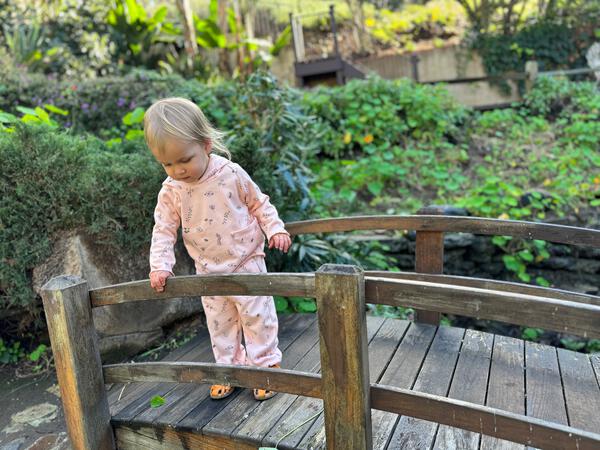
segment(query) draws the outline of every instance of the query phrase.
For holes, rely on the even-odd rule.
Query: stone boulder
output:
[[[202,309],[200,297],[194,298],[175,298],[167,301],[161,300],[141,301],[117,305],[93,308],[93,320],[98,334],[101,353],[104,361],[116,361],[121,360],[151,346],[163,337],[163,328],[176,321],[200,313]],[[141,254],[134,258],[127,258],[108,249],[84,234],[73,232],[65,232],[55,238],[52,255],[45,261],[33,270],[33,288],[39,294],[42,286],[53,277],[64,274],[77,275],[86,280],[91,288],[148,278],[148,254]],[[195,273],[192,262],[179,244],[176,249],[175,275],[187,275]]]

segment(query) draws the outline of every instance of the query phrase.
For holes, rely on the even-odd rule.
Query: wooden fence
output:
[[[294,234],[376,229],[409,229],[417,231],[416,264],[418,273],[365,272],[353,266],[325,265],[315,273],[200,275],[171,278],[167,292],[156,293],[145,280],[90,290],[84,280],[71,276],[56,277],[43,287],[43,298],[69,434],[75,449],[114,449],[115,445],[104,384],[154,381],[184,383],[218,383],[250,388],[263,387],[282,392],[323,399],[328,449],[371,449],[371,408],[419,418],[544,449],[600,449],[600,435],[559,424],[476,404],[410,390],[369,383],[365,308],[367,303],[414,307],[420,310],[419,319],[436,323],[439,311],[518,324],[525,324],[592,337],[600,337],[600,297],[520,284],[440,275],[443,268],[443,237],[445,232],[466,232],[491,235],[506,235],[600,248],[600,230],[515,221],[432,215],[410,216],[373,216],[315,220],[288,224],[288,230]],[[134,301],[194,296],[200,295],[271,295],[312,297],[317,300],[322,375],[274,369],[204,363],[168,362],[102,365],[92,321],[92,308]]]

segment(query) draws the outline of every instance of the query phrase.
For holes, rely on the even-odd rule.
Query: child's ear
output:
[[[212,142],[210,139],[206,139],[205,143],[204,144],[207,155],[210,154],[210,153],[212,149]]]

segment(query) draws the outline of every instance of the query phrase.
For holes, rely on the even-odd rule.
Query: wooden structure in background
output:
[[[533,326],[589,337],[600,337],[600,297],[520,284],[443,275],[439,264],[444,232],[505,235],[600,248],[600,230],[515,221],[436,215],[352,217],[306,221],[286,225],[291,234],[335,232],[372,229],[416,230],[424,236],[417,240],[417,264],[431,273],[366,272],[351,266],[325,265],[317,273],[200,275],[170,278],[166,292],[156,294],[146,280],[89,290],[85,281],[69,276],[56,277],[43,287],[43,298],[69,432],[74,449],[169,449],[214,448],[247,449],[276,444],[285,437],[279,448],[407,448],[525,448],[593,450],[600,448],[600,355],[587,355],[473,330],[365,316],[365,303],[412,307],[422,311],[443,312]],[[189,345],[178,349],[160,362],[101,366],[91,319],[92,307],[117,307],[121,303],[201,295],[272,295],[312,297],[317,299],[318,315],[289,315],[281,317],[280,347],[285,355],[282,370],[212,364],[212,350],[205,330]],[[261,404],[240,389],[226,400],[212,401],[203,383],[218,383],[250,388],[264,387],[281,393]],[[149,407],[153,395],[163,395],[168,403],[160,408]],[[115,383],[107,392],[102,383]]]

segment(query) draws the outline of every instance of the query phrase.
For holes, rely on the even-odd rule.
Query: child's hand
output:
[[[165,289],[167,278],[171,276],[171,272],[159,270],[158,271],[154,271],[150,273],[150,283],[152,288],[157,292],[163,292]]]
[[[291,245],[291,240],[288,234],[284,233],[278,233],[273,235],[269,241],[269,249],[276,248],[285,253],[286,253]]]

